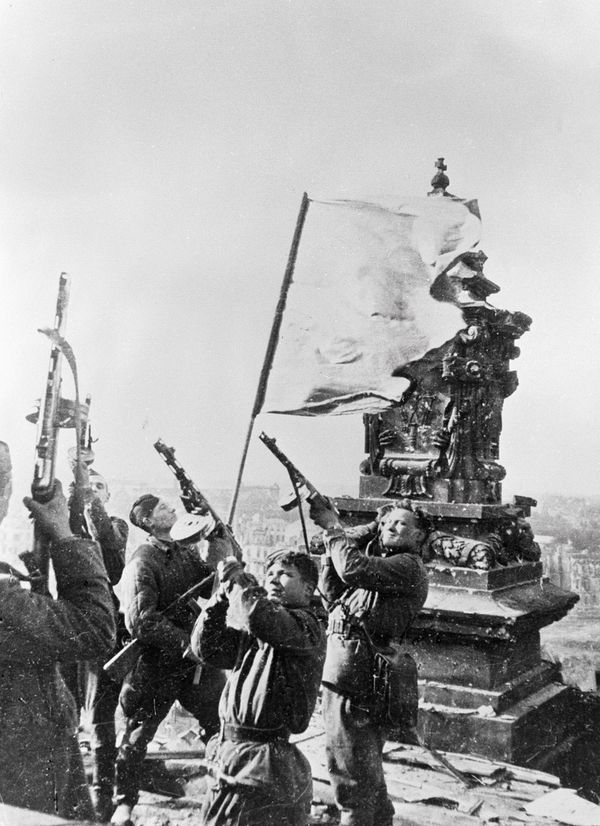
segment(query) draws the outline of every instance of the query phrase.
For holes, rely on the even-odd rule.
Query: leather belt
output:
[[[365,640],[365,632],[361,625],[355,625],[347,621],[343,620],[330,619],[328,625],[328,634],[339,634],[347,639],[354,639]],[[389,637],[375,634],[371,634],[370,636],[372,643],[379,647],[385,647],[389,645]]]
[[[231,724],[224,724],[223,731],[223,735],[224,739],[235,743],[251,741],[256,742],[271,742],[280,740],[287,741],[290,735],[290,731],[286,728],[282,727],[275,729],[263,729]]]

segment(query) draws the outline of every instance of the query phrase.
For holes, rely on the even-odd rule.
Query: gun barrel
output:
[[[35,499],[42,501],[51,497],[53,491],[58,431],[57,414],[60,398],[62,352],[58,346],[52,345],[46,383],[40,406],[36,447],[36,456],[32,486],[32,494]],[[66,273],[61,273],[60,277],[54,324],[54,329],[63,337],[65,327],[70,289],[70,279]]]
[[[284,466],[287,470],[294,488],[294,495],[281,506],[283,510],[287,511],[299,505],[301,500],[305,498],[307,501],[312,502],[319,499],[329,502],[329,500],[314,486],[281,449],[277,447],[276,440],[268,436],[265,432],[261,432],[258,437],[265,445]]]
[[[286,468],[291,477],[295,479],[298,484],[306,484],[307,480],[284,452],[277,446],[276,439],[272,437],[269,437],[264,431],[259,434],[259,438],[273,454]]]

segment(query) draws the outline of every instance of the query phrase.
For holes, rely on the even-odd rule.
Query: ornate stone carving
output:
[[[444,502],[447,511],[435,518],[435,537],[429,544],[429,557],[459,566],[488,570],[495,566],[539,559],[539,551],[526,520],[532,500],[523,499],[519,506],[502,505],[502,482],[506,469],[498,462],[504,400],[514,392],[519,382],[510,364],[520,353],[515,343],[529,328],[532,320],[525,313],[496,308],[487,299],[500,288],[485,276],[484,267],[487,257],[483,251],[473,251],[460,256],[431,286],[432,298],[459,306],[465,325],[449,340],[420,359],[398,367],[394,374],[411,382],[397,407],[364,416],[366,457],[361,464],[361,499],[396,499],[407,497],[420,502],[426,511]],[[436,161],[437,172],[432,181],[431,197],[451,197],[443,157]],[[493,506],[494,517],[465,520],[459,507],[467,504]]]
[[[409,379],[411,383],[399,406],[379,414],[365,416],[366,442],[368,460],[361,465],[364,476],[374,474],[390,480],[383,495],[395,498],[405,496],[451,502],[456,501],[499,503],[501,498],[501,481],[506,473],[497,460],[504,399],[516,390],[517,378],[508,363],[520,353],[514,341],[528,330],[532,319],[523,313],[498,309],[487,303],[486,296],[499,288],[483,276],[482,268],[486,257],[481,253],[463,257],[437,286],[437,290],[460,305],[466,326],[442,346],[428,352],[426,356],[399,369],[396,374]]]
[[[427,538],[425,549],[430,558],[441,559],[454,566],[474,568],[480,570],[490,570],[496,565],[496,550],[491,541],[478,541],[440,531],[433,531]],[[500,541],[498,537],[492,536],[496,544]]]

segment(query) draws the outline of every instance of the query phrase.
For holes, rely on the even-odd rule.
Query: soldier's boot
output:
[[[92,799],[97,822],[105,824],[110,822],[114,807],[113,798],[113,789],[92,787]]]
[[[109,749],[103,748],[96,749],[94,753],[94,760],[92,784],[92,796],[97,822],[102,823],[108,823],[114,810],[113,798],[115,778],[115,747]]]
[[[115,764],[116,790],[116,808],[110,821],[113,826],[133,826],[131,815],[133,809],[138,800],[143,762],[145,753],[127,744],[120,747]]]
[[[373,809],[373,801],[367,801],[367,806],[358,806],[353,809],[345,808],[340,811],[340,826],[393,826],[394,808],[392,803],[388,796],[385,787],[377,790],[376,797],[376,805]]]
[[[373,819],[373,823],[377,824],[377,826],[393,826],[393,820],[395,811],[393,804],[388,795],[386,787],[382,786],[378,791],[376,806]]]
[[[340,826],[373,826],[372,812],[368,811],[366,812],[354,809],[356,810],[345,810],[340,813]]]

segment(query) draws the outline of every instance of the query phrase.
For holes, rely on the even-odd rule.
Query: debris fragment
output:
[[[600,826],[600,806],[579,797],[574,789],[559,788],[550,792],[524,806],[525,810],[529,815],[550,817],[570,826]]]

